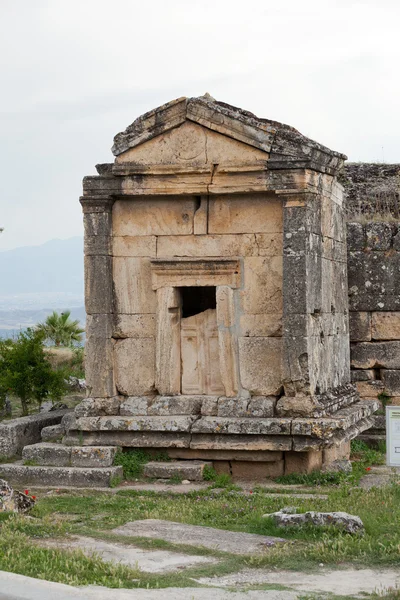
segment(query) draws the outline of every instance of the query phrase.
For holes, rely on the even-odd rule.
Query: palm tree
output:
[[[70,311],[67,310],[59,314],[55,311],[50,315],[47,318],[44,323],[37,324],[37,329],[43,332],[47,340],[53,341],[56,346],[70,346],[74,342],[81,342],[84,329],[79,328],[79,320],[70,320]]]

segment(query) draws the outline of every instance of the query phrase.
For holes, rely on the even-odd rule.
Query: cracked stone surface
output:
[[[118,563],[150,573],[161,573],[174,571],[200,564],[217,562],[215,558],[210,557],[189,555],[170,551],[152,550],[146,550],[129,545],[101,540],[82,536],[76,536],[66,540],[46,540],[40,543],[40,545],[48,548],[52,548],[72,550],[81,550],[88,555],[95,553],[101,557],[104,561]]]
[[[147,519],[130,522],[112,530],[112,533],[120,535],[146,537],[154,539],[162,539],[170,542],[204,547],[209,549],[243,555],[248,554],[257,554],[265,552],[268,548],[278,543],[286,542],[286,540],[276,537],[222,530],[209,527],[204,527],[154,519]]]

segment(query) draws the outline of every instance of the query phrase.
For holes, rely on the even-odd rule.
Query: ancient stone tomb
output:
[[[345,157],[305,137],[291,127],[263,119],[207,97],[175,100],[140,117],[114,140],[115,163],[97,165],[98,176],[85,177],[81,202],[84,214],[87,329],[86,368],[89,397],[76,408],[76,421],[69,433],[70,443],[79,438],[86,445],[114,445],[167,450],[171,457],[212,459],[215,468],[240,476],[273,476],[298,470],[307,471],[348,453],[349,440],[370,425],[369,417],[376,408],[375,400],[360,402],[350,380],[346,254],[345,231],[341,187],[335,178]]]

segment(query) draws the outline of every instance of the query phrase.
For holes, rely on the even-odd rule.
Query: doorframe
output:
[[[242,267],[240,258],[194,259],[176,258],[178,259],[155,259],[151,261],[152,277],[152,285],[157,298],[156,339],[156,388],[160,395],[181,395],[181,346],[180,335],[182,312],[181,295],[178,288],[189,286],[194,287],[212,286],[216,288],[217,323],[220,367],[223,386],[227,397],[237,396],[238,388],[238,351],[234,289],[240,288]]]

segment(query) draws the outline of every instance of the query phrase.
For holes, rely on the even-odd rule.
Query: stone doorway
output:
[[[221,378],[216,303],[216,288],[211,286],[205,287],[187,287],[181,288],[182,315],[181,324],[181,394],[210,395],[220,395],[225,393]]]

